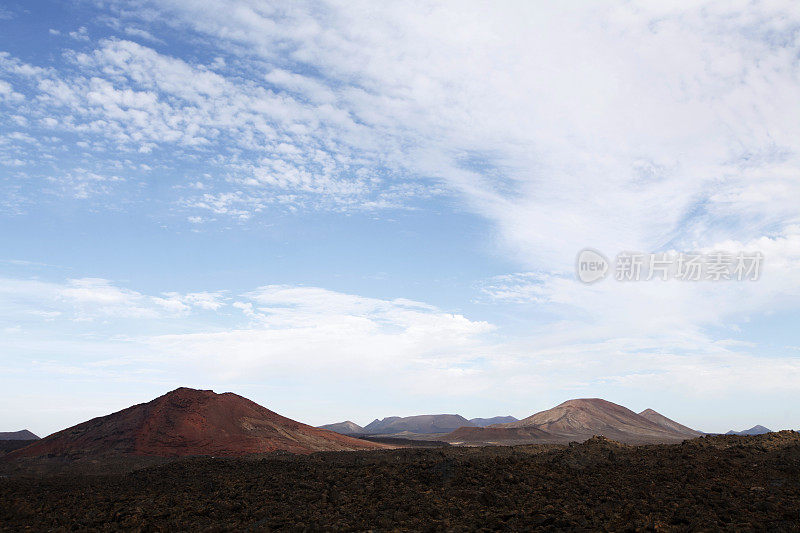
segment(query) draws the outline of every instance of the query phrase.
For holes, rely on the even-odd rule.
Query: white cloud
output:
[[[415,187],[390,188],[420,178],[436,178],[497,225],[502,241],[517,258],[537,268],[566,270],[571,254],[580,247],[653,249],[676,244],[752,238],[798,220],[789,198],[797,196],[797,157],[792,140],[799,134],[793,103],[798,69],[792,37],[798,14],[788,5],[759,5],[756,10],[727,4],[680,10],[655,5],[582,7],[511,4],[491,9],[481,4],[399,6],[351,4],[272,6],[241,0],[237,2],[160,2],[138,13],[118,4],[119,18],[147,24],[156,12],[161,20],[208,35],[211,45],[246,65],[246,83],[128,41],[106,40],[92,53],[73,54],[82,76],[66,80],[50,79],[40,86],[48,99],[68,105],[79,120],[72,125],[80,132],[102,134],[122,145],[148,151],[175,143],[183,149],[216,151],[230,173],[211,195],[236,201],[236,208],[221,210],[202,197],[185,198],[183,205],[246,219],[273,203],[344,209],[398,207],[422,191]],[[558,238],[546,229],[557,223]],[[231,147],[245,152],[224,156]]]
[[[234,304],[251,323],[246,327],[216,332],[158,336],[149,340],[153,347],[180,359],[203,365],[211,372],[237,379],[265,372],[274,377],[298,375],[312,369],[315,373],[324,372],[329,378],[334,375],[371,373],[382,376],[391,375],[393,370],[423,367],[432,364],[446,367],[467,362],[480,355],[480,337],[493,329],[488,323],[472,321],[462,316],[446,313],[426,304],[401,300],[383,300],[352,295],[311,287],[267,286],[242,296],[249,301],[239,301]]]
[[[603,249],[654,249],[774,235],[798,220],[791,198],[798,196],[798,158],[794,144],[800,122],[795,97],[798,72],[796,26],[800,15],[790,3],[717,4],[679,9],[659,5],[551,6],[517,3],[503,5],[420,3],[413,8],[362,3],[296,3],[289,6],[257,2],[212,0],[207,2],[142,2],[135,11],[126,3],[111,3],[117,28],[140,28],[157,20],[206,36],[208,46],[219,51],[211,68],[225,73],[228,56],[237,61],[237,78],[127,41],[106,39],[91,53],[73,54],[81,75],[67,80],[51,79],[41,85],[45,99],[70,107],[76,131],[104,135],[121,145],[152,153],[162,146],[217,154],[214,163],[224,166],[205,195],[184,198],[181,205],[248,220],[271,204],[345,210],[397,207],[425,194],[425,178],[445,184],[440,188],[428,180],[430,193],[457,192],[471,209],[492,221],[506,250],[529,268],[566,272],[575,251],[588,245]]]
[[[149,32],[143,29],[129,26],[124,28],[124,33],[132,37],[137,37],[144,40],[160,44],[166,44],[163,40],[154,36]]]
[[[80,41],[89,41],[90,37],[89,37],[87,28],[83,26],[78,29],[78,30],[70,32],[68,34],[72,39]]]
[[[757,395],[756,406],[795,394],[800,372],[799,359],[755,354],[748,343],[714,341],[693,328],[664,330],[664,337],[618,333],[613,320],[582,323],[555,323],[531,331],[531,336],[507,339],[490,323],[447,312],[429,304],[407,300],[371,298],[313,287],[269,285],[232,298],[218,292],[145,294],[98,279],[70,280],[64,283],[6,279],[1,284],[0,328],[9,357],[6,370],[20,376],[48,376],[106,383],[122,381],[163,387],[197,383],[228,390],[276,388],[293,383],[294,394],[313,390],[313,406],[304,400],[286,413],[312,423],[326,422],[321,413],[358,418],[391,414],[374,411],[379,404],[409,414],[446,405],[524,415],[539,406],[576,396],[599,395],[618,401],[656,396],[673,398],[674,414],[713,430],[720,422],[709,412],[697,410],[697,403],[744,395]],[[638,310],[610,304],[597,296],[610,317],[612,309],[624,315]],[[320,411],[319,398],[330,397],[330,407]],[[769,419],[778,424],[787,423],[778,416]],[[725,420],[736,420],[735,413],[727,413]],[[375,401],[364,405],[365,393]]]
[[[164,55],[131,41],[106,39],[91,53],[67,53],[80,75],[63,76],[54,71],[30,66],[6,55],[8,71],[35,81],[38,92],[35,106],[28,118],[39,116],[40,125],[73,132],[101,147],[113,143],[116,150],[136,150],[146,154],[170,145],[169,158],[158,161],[169,167],[176,157],[205,157],[217,180],[215,193],[185,198],[182,205],[247,218],[270,204],[290,204],[337,209],[369,209],[402,206],[404,199],[420,194],[426,197],[439,191],[383,185],[381,174],[388,171],[369,128],[355,121],[349,113],[326,102],[308,101],[307,94],[295,99],[289,93],[272,91],[262,76],[259,84],[224,77],[204,67]],[[58,124],[52,122],[52,116],[62,117]],[[220,207],[236,202],[237,208]],[[154,154],[152,162],[163,156]]]
[[[178,293],[171,292],[164,294],[173,300],[179,301],[190,307],[194,307],[206,310],[217,311],[225,305],[225,297],[223,292],[199,292],[189,293],[182,295]]]
[[[16,101],[20,101],[24,99],[24,95],[14,91],[12,85],[4,81],[0,80],[0,100]]]
[[[169,298],[149,297],[137,292],[115,286],[109,280],[94,278],[70,279],[66,286],[57,290],[58,298],[74,306],[77,312],[77,318],[87,319],[111,317],[146,318],[157,318],[166,314],[182,314],[190,309],[176,297]]]
[[[581,284],[574,276],[526,273],[496,277],[482,286],[483,294],[494,300],[516,304],[519,314],[526,316],[526,309],[535,309],[541,321],[527,328],[528,340],[518,342],[518,355],[506,355],[508,364],[519,368],[520,375],[530,374],[525,368],[528,353],[551,358],[579,369],[575,374],[598,387],[610,383],[628,389],[655,390],[698,397],[731,396],[736,391],[795,391],[800,364],[800,358],[789,349],[772,347],[753,330],[743,337],[739,333],[750,321],[775,314],[795,312],[800,294],[800,234],[795,226],[783,235],[771,238],[763,237],[746,242],[726,241],[697,251],[708,252],[715,250],[761,252],[764,256],[763,272],[757,281],[644,281],[618,282],[612,277],[592,285]],[[550,371],[543,368],[542,374],[550,376]]]
[[[86,321],[107,321],[111,319],[156,319],[185,317],[194,311],[204,310],[217,311],[225,305],[223,292],[198,292],[182,294],[175,291],[153,296],[121,287],[109,280],[98,278],[86,278],[70,279],[61,284],[33,279],[0,278],[0,293],[5,303],[0,309],[0,314],[6,320],[12,320],[16,312],[48,319],[61,317],[67,320]]]

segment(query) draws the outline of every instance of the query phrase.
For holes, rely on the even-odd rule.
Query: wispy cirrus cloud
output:
[[[585,9],[509,4],[498,10],[472,3],[456,11],[446,5],[407,7],[302,3],[290,7],[248,2],[218,2],[205,3],[201,17],[190,2],[159,3],[173,25],[207,36],[233,55],[278,66],[267,77],[289,92],[316,101],[335,101],[336,108],[381,137],[389,137],[401,148],[399,165],[414,174],[440,179],[498,225],[501,235],[520,258],[538,265],[563,264],[564,256],[589,241],[598,246],[650,248],[698,240],[712,242],[728,237],[747,238],[797,220],[786,194],[796,194],[797,156],[792,140],[797,135],[792,94],[796,85],[797,18],[788,5],[718,6],[681,10],[655,6],[601,6]],[[137,17],[127,4],[116,3],[121,17]],[[555,222],[559,227],[557,240],[546,229]]]
[[[273,88],[265,74],[259,83],[218,74],[207,66],[160,54],[151,48],[126,40],[105,39],[91,52],[66,51],[67,70],[31,66],[6,54],[3,58],[4,71],[27,88],[30,105],[18,110],[24,122],[62,134],[78,135],[84,158],[97,164],[94,175],[107,174],[114,163],[106,159],[108,151],[145,155],[149,164],[175,169],[176,163],[202,159],[214,190],[195,196],[186,196],[178,203],[188,208],[247,218],[273,204],[339,210],[403,207],[407,198],[436,194],[437,190],[383,182],[390,168],[381,161],[386,142],[376,141],[369,128],[329,103],[314,103]],[[79,198],[89,197],[87,183],[81,182],[74,195]],[[25,98],[4,81],[1,94]],[[54,148],[38,145],[38,152],[53,156]],[[70,181],[62,175],[51,179],[66,186]],[[95,188],[94,192],[111,192]]]
[[[258,2],[217,0],[199,5],[192,2],[109,2],[111,26],[123,30],[139,23],[154,37],[176,28],[202,43],[213,61],[187,60],[120,37],[103,38],[78,51],[67,50],[64,69],[44,69],[6,57],[6,72],[31,78],[31,115],[62,114],[61,129],[96,140],[97,148],[141,151],[153,159],[201,160],[212,171],[211,190],[181,198],[183,207],[246,219],[273,206],[343,210],[403,207],[411,199],[442,193],[458,194],[471,209],[493,221],[508,252],[534,267],[565,269],[574,250],[589,243],[600,248],[648,249],[774,234],[798,219],[790,199],[797,195],[796,108],[793,104],[798,68],[796,61],[798,18],[788,4],[716,5],[680,10],[657,6],[598,6],[580,9],[509,4],[498,10],[472,3],[453,10],[449,5],[385,6],[307,2],[284,6]]]

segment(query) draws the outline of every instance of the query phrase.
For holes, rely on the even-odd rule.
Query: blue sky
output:
[[[796,327],[800,313],[800,172],[796,141],[800,136],[800,10],[791,3],[728,2],[679,7],[654,4],[430,3],[399,4],[302,2],[283,4],[256,0],[11,2],[0,5],[0,364],[0,429],[28,428],[42,435],[185,385],[238,392],[283,414],[313,424],[435,412],[456,412],[468,417],[510,414],[522,417],[573,397],[603,397],[638,410],[650,407],[697,429],[715,432],[761,424],[774,428],[800,427],[800,341]],[[587,286],[574,279],[575,254],[586,246],[605,252],[758,251],[765,255],[763,276],[753,282],[602,282]]]

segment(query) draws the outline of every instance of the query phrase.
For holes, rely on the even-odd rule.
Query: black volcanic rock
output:
[[[369,434],[393,434],[406,432],[420,434],[447,433],[452,431],[461,427],[475,427],[470,421],[459,415],[447,414],[441,414],[439,415],[421,415],[405,417],[388,417],[381,420],[376,419],[364,428],[364,433]]]
[[[704,437],[678,444],[632,447],[596,438],[575,446],[559,445],[456,447],[299,455],[279,454],[254,460],[245,458],[187,458],[121,475],[29,475],[0,478],[0,531],[571,531],[800,531],[800,434],[786,431],[764,435]]]
[[[14,432],[0,432],[0,440],[37,440],[40,438],[38,436],[26,429]]]

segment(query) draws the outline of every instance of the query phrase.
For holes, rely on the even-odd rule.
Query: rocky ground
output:
[[[362,452],[326,452],[303,456],[276,453],[267,457],[239,459],[191,458],[117,475],[66,474],[39,476],[14,475],[0,479],[0,530],[98,530],[131,529],[149,531],[185,530],[200,531],[251,530],[531,530],[746,530],[800,531],[800,435],[789,431],[754,437],[722,436],[697,439],[680,444],[628,447],[598,437],[579,445],[414,449]]]

